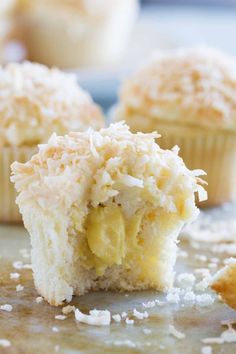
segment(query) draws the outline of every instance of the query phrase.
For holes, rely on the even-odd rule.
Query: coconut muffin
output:
[[[236,258],[231,258],[226,266],[216,273],[216,274],[212,279],[211,284],[211,288],[221,295],[222,299],[230,306],[235,309],[236,309]]]
[[[180,154],[189,168],[193,169],[199,166],[207,172],[208,192],[208,200],[206,205],[216,205],[234,199],[236,195],[236,187],[235,183],[236,171],[236,60],[217,50],[207,47],[194,47],[177,49],[157,54],[122,85],[119,102],[114,114],[116,120],[125,120],[134,132],[138,131],[149,132],[156,129],[162,136],[160,143],[163,148],[169,148],[177,144],[180,148]]]
[[[138,0],[88,0],[21,0],[19,9],[18,24],[23,36],[22,39],[26,46],[28,53],[28,58],[33,61],[37,61],[50,66],[53,65],[64,68],[70,68],[84,66],[96,66],[112,64],[121,58],[136,18],[138,9]]]
[[[101,111],[93,102],[90,96],[78,86],[74,75],[65,74],[56,69],[50,69],[41,65],[26,62],[22,64],[9,64],[4,68],[0,68],[0,187],[0,221],[9,222],[21,220],[15,201],[16,194],[12,184],[10,182],[10,165],[17,160],[23,162],[28,160],[36,150],[37,145],[47,141],[53,132],[60,134],[64,134],[70,131],[81,131],[86,130],[90,127],[98,129],[104,126],[104,120]]]
[[[165,291],[172,285],[177,248],[176,243],[179,232],[184,224],[193,220],[198,214],[194,193],[199,192],[202,199],[206,197],[205,192],[198,177],[203,171],[189,171],[176,151],[162,150],[156,143],[157,134],[131,133],[126,125],[118,123],[97,132],[91,130],[86,132],[70,133],[64,137],[53,135],[47,144],[40,146],[37,154],[24,164],[16,162],[12,165],[13,174],[12,179],[19,194],[17,200],[25,225],[31,236],[32,252],[32,263],[35,285],[39,293],[52,305],[60,305],[65,300],[69,302],[73,295],[81,295],[91,290],[105,289],[120,290],[156,289]]]

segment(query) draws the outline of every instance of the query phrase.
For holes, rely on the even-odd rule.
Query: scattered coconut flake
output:
[[[149,301],[146,303],[142,303],[142,306],[145,308],[152,308],[156,306],[156,302],[154,301]]]
[[[141,320],[141,319],[148,318],[149,315],[148,314],[146,311],[142,313],[143,312],[140,312],[135,309],[133,311],[133,316]]]
[[[205,346],[201,348],[201,354],[212,354],[212,347],[210,346]]]
[[[42,303],[43,301],[43,297],[39,296],[38,296],[35,301],[37,302],[35,303]]]
[[[54,326],[53,328],[52,326],[52,331],[56,333],[59,332],[59,328]]]
[[[127,313],[126,312],[122,312],[121,315],[122,318],[126,318],[127,317]]]
[[[23,286],[19,284],[16,286],[16,291],[19,292],[24,290],[24,286]]]
[[[126,318],[125,323],[126,321],[126,324],[130,325],[134,324],[134,320],[132,319]]]
[[[0,306],[0,310],[7,311],[7,312],[11,312],[13,308],[12,305],[6,304]]]
[[[113,318],[115,322],[121,322],[121,316],[118,314],[116,314],[111,317]]]
[[[136,348],[136,344],[130,340],[128,339],[124,340],[117,340],[110,342],[112,341],[107,341],[106,343],[110,345],[111,343],[113,346],[122,347]]]
[[[65,315],[71,314],[70,313],[75,311],[76,310],[75,306],[68,305],[62,308],[62,313]]]
[[[64,320],[68,317],[67,316],[63,315],[57,315],[56,314],[55,319],[60,320]]]
[[[10,273],[10,279],[17,280],[20,278],[20,274],[18,273]]]
[[[91,325],[110,325],[111,319],[111,315],[110,311],[106,310],[91,310],[89,311],[89,315],[84,314],[78,309],[76,309],[75,312],[75,317],[77,321]]]
[[[169,328],[169,334],[170,334],[177,338],[178,339],[183,339],[187,336],[185,334],[179,331],[172,325],[170,325]]]
[[[203,343],[208,344],[216,344],[231,343],[235,343],[236,341],[236,331],[232,328],[231,328],[222,332],[220,337],[216,337],[206,338],[202,340]]]
[[[182,273],[178,275],[177,280],[177,281],[179,285],[180,286],[184,288],[191,287],[195,283],[196,277],[191,273]]]
[[[11,342],[9,340],[5,339],[0,339],[0,347],[6,348],[11,346]]]

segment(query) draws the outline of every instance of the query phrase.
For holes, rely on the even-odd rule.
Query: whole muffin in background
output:
[[[170,148],[175,145],[180,146],[180,155],[184,160],[189,169],[199,167],[207,172],[206,180],[208,184],[208,200],[204,205],[217,205],[232,200],[236,198],[236,65],[236,59],[215,49],[207,47],[194,47],[192,48],[182,48],[156,54],[153,58],[122,85],[119,102],[114,112],[115,120],[125,120],[134,132],[140,131],[147,132],[156,130],[161,134],[160,145],[164,148]]]
[[[36,61],[50,66],[55,65],[62,68],[72,68],[83,66],[98,66],[102,65],[113,64],[120,60],[127,44],[138,12],[138,0],[48,0],[20,0],[19,12],[17,16],[19,29],[22,35],[20,39],[23,40],[27,50],[29,60]]]
[[[195,191],[202,198],[206,198],[199,176],[203,171],[191,171],[187,169],[177,150],[169,151],[162,150],[156,143],[157,134],[131,133],[126,125],[118,123],[99,131],[90,131],[59,136],[53,135],[47,144],[40,146],[38,152],[25,164],[15,162],[12,166],[13,175],[12,179],[19,194],[17,200],[25,225],[31,236],[32,252],[32,263],[35,285],[39,293],[52,305],[60,305],[64,300],[71,301],[72,295],[82,295],[91,290],[119,290],[128,291],[146,289],[166,290],[172,286],[177,249],[177,237],[183,225],[195,219],[199,212],[195,204]]]
[[[63,73],[56,69],[49,69],[42,65],[27,62],[22,64],[9,64],[4,68],[0,68],[0,222],[15,222],[21,220],[15,201],[16,196],[13,185],[10,182],[10,164],[15,161],[25,162],[32,156],[36,149],[38,144],[46,142],[53,132],[63,135],[71,131],[82,131],[86,130],[90,127],[98,129],[104,126],[104,119],[100,110],[96,104],[92,101],[91,97],[78,86],[75,76]]]

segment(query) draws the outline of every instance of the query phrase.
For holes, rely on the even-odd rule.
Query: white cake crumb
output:
[[[16,291],[19,292],[24,290],[24,286],[23,286],[20,284],[19,283],[16,287]]]
[[[126,312],[122,312],[121,315],[122,318],[126,318],[127,317],[127,313]]]
[[[196,278],[192,273],[182,273],[178,275],[177,280],[178,284],[183,288],[185,288],[193,286],[195,282]]]
[[[156,298],[155,302],[159,307],[160,305],[160,307],[165,305],[165,302],[161,301],[157,299]]]
[[[177,338],[178,339],[183,339],[187,336],[185,334],[179,331],[172,325],[170,325],[169,328],[169,334],[170,334]]]
[[[36,303],[42,303],[43,301],[43,297],[39,296],[35,299]]]
[[[143,312],[140,312],[135,309],[133,311],[133,316],[139,319],[143,319],[148,318],[149,315],[148,314],[146,311],[142,313]]]
[[[5,339],[0,339],[0,347],[6,348],[11,346],[11,342],[9,340]]]
[[[184,302],[191,303],[191,302],[195,302],[196,296],[193,291],[187,291],[184,296],[183,298]]]
[[[200,307],[205,307],[210,306],[214,303],[214,299],[211,295],[207,294],[203,294],[201,295],[197,295],[196,298],[196,304]]]
[[[180,298],[178,294],[176,293],[169,292],[166,296],[166,300],[170,303],[174,304],[178,304],[180,300]]]
[[[180,258],[188,258],[188,253],[186,251],[180,250],[179,249],[177,256]]]
[[[126,318],[125,322],[127,322],[125,323],[131,325],[134,324],[134,320],[132,319]]]
[[[121,322],[121,318],[120,314],[116,314],[111,317],[113,318],[115,322]]]
[[[7,312],[11,312],[13,308],[12,305],[6,304],[0,306],[0,310],[7,311]]]
[[[70,313],[75,311],[76,310],[75,306],[68,305],[62,308],[62,313],[65,315],[71,314]]]
[[[63,315],[57,315],[56,314],[55,319],[60,320],[64,320],[68,317],[67,316]]]
[[[79,311],[81,310],[77,309],[75,311],[75,317],[77,321],[91,325],[99,325],[103,326],[106,325],[110,325],[111,319],[111,315],[110,311],[106,310],[95,310],[97,309],[91,310],[89,311],[89,315],[87,315]]]
[[[52,326],[52,331],[56,333],[59,332],[59,328],[54,326],[53,328]]]
[[[152,308],[156,306],[156,302],[154,301],[149,301],[146,303],[142,303],[142,306],[145,308]]]
[[[207,278],[205,278],[199,282],[195,285],[195,290],[201,292],[205,291],[207,288],[209,284],[209,280],[208,282]]]
[[[204,277],[208,277],[210,276],[210,272],[208,268],[198,268],[194,270],[194,273],[197,275]]]
[[[201,354],[212,354],[212,347],[210,346],[205,346],[201,348]]]
[[[147,335],[152,333],[152,330],[148,329],[149,328],[144,328],[143,331],[143,333]]]
[[[32,265],[30,264],[23,264],[23,262],[21,261],[16,261],[14,262],[13,262],[12,266],[16,269],[18,270],[27,269],[31,270],[32,269]]]
[[[20,278],[20,274],[18,273],[10,273],[10,279],[17,280]]]

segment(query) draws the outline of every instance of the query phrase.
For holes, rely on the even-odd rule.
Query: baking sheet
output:
[[[14,269],[13,262],[18,261],[28,264],[27,252],[30,248],[29,237],[22,226],[0,226],[0,305],[9,304],[13,306],[13,310],[9,312],[0,311],[0,339],[7,339],[12,343],[10,348],[0,348],[0,353],[74,353],[166,353],[191,354],[200,353],[203,346],[202,339],[209,337],[217,337],[227,328],[222,326],[221,321],[232,319],[236,319],[236,313],[220,301],[216,301],[213,306],[202,308],[197,308],[182,303],[178,304],[167,303],[163,306],[156,306],[147,310],[149,318],[141,320],[135,319],[133,325],[112,322],[111,326],[103,327],[90,326],[76,322],[72,312],[64,321],[56,320],[55,315],[61,314],[61,308],[50,307],[46,302],[36,303],[37,292],[34,288],[31,270],[27,269],[21,270]],[[124,312],[131,314],[134,308],[142,312],[145,310],[142,304],[155,299],[164,300],[165,295],[154,291],[123,293],[102,292],[90,293],[81,297],[75,297],[72,303],[83,312],[87,312],[91,309],[108,309],[114,314]],[[208,259],[212,257],[220,257],[220,261],[212,272],[221,267],[223,259],[230,255],[220,254],[214,254],[206,245],[200,246],[182,239],[180,243],[181,251],[187,251],[188,258],[178,257],[176,269],[177,273],[190,272],[197,268],[203,268],[207,265],[201,260],[197,259],[196,255],[206,255]],[[236,343],[212,344],[213,353],[231,354],[236,352]],[[209,213],[214,219],[232,217],[236,216],[235,207],[214,210]],[[169,325],[174,325],[176,329],[187,336],[182,339],[178,339],[169,333]],[[10,279],[10,272],[19,272],[21,275],[19,280]],[[16,284],[24,285],[23,291],[16,292]]]

